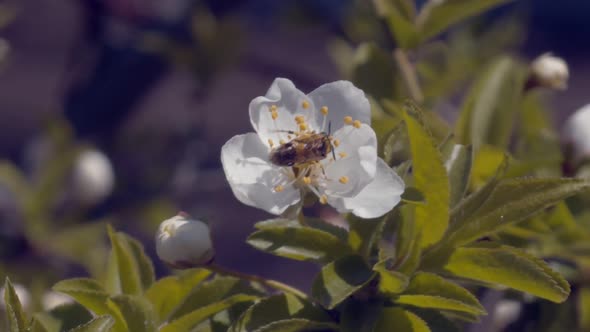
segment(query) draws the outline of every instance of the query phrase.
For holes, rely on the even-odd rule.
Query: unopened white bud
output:
[[[590,103],[575,112],[567,119],[562,132],[562,140],[567,147],[567,151],[570,155],[571,162],[575,165],[586,159],[590,159]]]
[[[494,309],[493,320],[494,330],[502,330],[512,323],[516,321],[520,315],[522,309],[522,305],[519,301],[508,299],[501,299],[496,305]]]
[[[95,204],[100,202],[112,192],[115,180],[112,166],[110,161],[105,154],[97,150],[86,150],[79,155],[75,163],[74,168],[73,181],[76,194],[81,201],[87,204]]]
[[[25,286],[24,286],[20,284],[11,284],[14,289],[17,296],[18,297],[21,304],[22,308],[26,310],[30,308],[31,304],[31,297],[30,293]],[[0,289],[0,308],[5,308],[6,305],[4,300],[5,288],[3,287],[1,288]]]
[[[214,251],[211,238],[209,226],[202,221],[193,219],[185,213],[179,213],[178,215],[162,222],[156,234],[156,250],[158,257],[169,265],[176,268],[190,268],[210,263],[214,256]]]
[[[567,63],[561,58],[554,56],[550,53],[545,53],[537,58],[532,62],[530,67],[531,73],[531,81],[538,86],[559,90],[563,90],[567,88],[567,82],[569,78],[569,71]]]
[[[70,296],[60,293],[53,291],[47,291],[43,296],[41,300],[42,306],[45,311],[49,311],[61,305],[73,303],[74,301]]]

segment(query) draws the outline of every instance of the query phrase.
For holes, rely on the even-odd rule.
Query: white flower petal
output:
[[[344,116],[350,116],[354,120],[358,120],[362,123],[370,125],[371,121],[371,111],[370,104],[363,91],[354,86],[350,81],[338,81],[325,84],[312,91],[308,96],[318,110],[324,106],[328,106],[328,114],[327,123],[331,121],[331,129],[334,132],[344,126]],[[323,121],[323,116],[320,112],[316,112],[317,123],[321,125]],[[327,132],[327,124],[325,128],[321,128]]]
[[[377,171],[372,182],[363,189],[357,196],[350,198],[346,198],[328,197],[328,202],[340,212],[351,212],[359,217],[369,219],[376,218],[381,216],[388,212],[400,202],[402,193],[404,192],[405,185],[403,181],[380,157],[377,162]]]
[[[339,145],[335,149],[336,160],[332,162],[330,158],[323,161],[324,169],[328,180],[324,183],[325,193],[329,196],[354,197],[366,186],[370,183],[375,175],[377,162],[377,142],[375,133],[370,126],[363,124],[359,129],[352,126],[346,126],[338,130],[333,136],[340,141]],[[347,181],[340,181],[344,178]]]
[[[300,191],[292,184],[287,184],[291,181],[289,174],[290,170],[273,165],[268,161],[269,148],[263,144],[255,133],[233,136],[222,148],[221,159],[225,174],[234,194],[238,200],[247,205],[263,209],[272,214],[281,214],[290,206],[300,201]],[[275,188],[279,185],[283,186],[282,191],[276,193]]]
[[[249,108],[250,119],[253,127],[256,131],[264,144],[268,144],[270,138],[274,144],[278,145],[281,139],[288,141],[287,134],[283,131],[298,131],[299,129],[295,119],[295,115],[303,115],[309,128],[317,130],[319,129],[316,119],[315,111],[313,103],[305,94],[296,88],[290,80],[282,78],[277,78],[272,84],[265,96],[257,97],[250,103]],[[270,110],[272,105],[277,105],[277,118],[273,120]],[[304,102],[308,102],[307,109],[302,108]]]

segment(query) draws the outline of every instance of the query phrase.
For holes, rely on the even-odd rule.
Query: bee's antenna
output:
[[[332,134],[331,133],[331,121],[329,121],[328,126],[328,135]]]

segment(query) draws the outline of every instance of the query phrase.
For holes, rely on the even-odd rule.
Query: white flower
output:
[[[339,81],[323,85],[307,95],[297,89],[289,79],[276,78],[265,96],[255,98],[249,105],[251,123],[256,132],[234,136],[222,147],[221,159],[227,179],[237,199],[243,203],[277,215],[283,213],[287,208],[300,202],[303,195],[310,192],[316,195],[321,203],[331,205],[340,212],[351,212],[362,218],[376,218],[391,210],[400,201],[404,188],[404,182],[384,161],[377,157],[377,142],[375,133],[370,126],[370,104],[363,92],[348,81]],[[307,141],[308,137],[326,138],[322,145],[320,140],[313,144],[315,148],[296,142]],[[286,161],[298,161],[293,165],[286,165]],[[278,161],[283,161],[283,165],[279,165]]]
[[[583,159],[590,158],[590,103],[575,112],[569,117],[564,126],[562,133],[563,141],[569,146],[573,163],[576,164],[583,160]]]
[[[159,258],[168,264],[176,268],[188,268],[210,263],[214,256],[214,251],[210,234],[210,230],[207,224],[201,221],[190,218],[187,214],[180,213],[178,215],[162,222],[156,234],[156,251]]]
[[[45,311],[49,311],[59,306],[67,304],[74,303],[74,300],[70,296],[57,292],[53,291],[49,291],[44,293],[41,301],[42,306]]]
[[[90,204],[95,204],[101,201],[112,192],[115,180],[113,169],[109,159],[105,154],[97,150],[86,150],[81,152],[76,161],[74,167],[73,181],[77,196],[85,203]]]
[[[12,285],[19,300],[23,309],[25,310],[29,309],[32,303],[31,295],[30,293],[24,285],[18,284],[14,283],[16,284],[12,284]],[[5,288],[1,286],[0,291],[0,308],[5,308],[6,304],[4,300]]]
[[[534,60],[531,64],[531,73],[533,81],[538,85],[553,89],[563,90],[567,88],[567,83],[569,76],[569,71],[567,63],[561,58],[553,56],[551,53],[545,53]]]

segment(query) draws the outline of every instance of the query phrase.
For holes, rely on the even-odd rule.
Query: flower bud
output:
[[[495,330],[499,331],[503,330],[510,324],[516,321],[520,315],[522,310],[522,305],[519,301],[508,299],[501,299],[496,305],[494,309],[493,316],[493,323]]]
[[[175,268],[189,268],[210,263],[214,256],[214,252],[209,228],[207,224],[199,220],[193,219],[186,214],[181,212],[176,216],[162,222],[156,234],[156,251],[159,258],[169,265]]]
[[[566,148],[566,157],[571,164],[576,167],[578,166],[580,162],[586,159],[590,159],[590,103],[575,112],[567,119],[562,132],[562,140]]]
[[[567,63],[561,58],[554,56],[550,53],[545,53],[537,58],[531,63],[530,70],[531,76],[529,80],[530,83],[535,86],[539,86],[559,90],[563,90],[567,88],[567,83],[569,76],[569,71]]]
[[[115,180],[112,166],[110,161],[105,154],[97,150],[86,150],[79,154],[74,166],[73,182],[77,197],[83,202],[87,204],[95,204],[101,201],[112,192]]]

